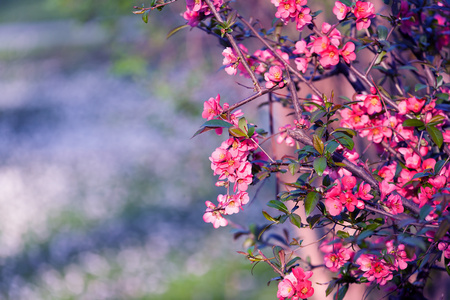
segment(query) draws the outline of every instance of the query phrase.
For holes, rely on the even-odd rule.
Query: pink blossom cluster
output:
[[[239,43],[239,48],[246,60],[247,64],[255,69],[255,73],[263,76],[266,82],[266,88],[271,88],[275,86],[283,87],[285,83],[283,76],[284,65],[268,50],[257,50],[252,56],[248,55],[248,49],[243,45]],[[222,54],[224,57],[223,64],[228,75],[235,75],[239,69],[241,76],[250,77],[242,63],[240,63],[238,55],[234,49],[228,47],[223,50]],[[289,55],[278,49],[276,51],[285,61],[289,61]]]
[[[307,6],[306,8],[307,0],[270,0],[277,8],[277,12],[275,14],[276,17],[282,20],[286,24],[291,20],[296,23],[296,27],[298,31],[302,31],[305,26],[312,23],[312,16],[310,15],[311,11]]]
[[[445,121],[434,125],[438,128],[442,127],[448,119],[444,112],[435,108],[435,100],[426,103],[425,99],[419,99],[413,96],[400,101],[398,105],[399,112],[393,115],[390,111],[386,111],[383,102],[377,94],[364,95],[360,94],[355,96],[357,103],[350,104],[350,108],[341,109],[341,126],[357,130],[361,136],[376,144],[385,143],[397,152],[403,158],[406,168],[402,168],[398,176],[394,178],[397,166],[395,162],[382,166],[378,173],[383,179],[380,185],[381,199],[388,198],[384,203],[387,211],[393,214],[398,214],[404,211],[402,198],[410,199],[421,207],[427,204],[434,206],[438,203],[432,200],[435,193],[449,193],[445,188],[449,186],[450,166],[444,166],[438,174],[433,174],[436,161],[433,157],[428,158],[431,147],[426,139],[420,138],[414,134],[414,127],[404,127],[403,123],[406,119],[405,115],[413,116],[426,124],[430,123],[433,118],[439,117]],[[413,179],[414,175],[426,172],[429,176]],[[389,195],[396,190],[397,194]],[[443,142],[448,142],[446,137]],[[429,218],[434,218],[432,213]]]
[[[356,189],[356,177],[349,175],[345,175],[341,180],[337,179],[334,182],[334,186],[330,189],[329,189],[325,195],[325,205],[330,215],[335,216],[339,215],[346,207],[349,212],[353,212],[355,208],[362,209],[365,207],[363,200],[369,200],[374,197],[370,193],[371,188],[370,185],[363,182],[360,184],[358,189]]]
[[[375,12],[374,5],[369,2],[357,1],[353,7],[349,7],[337,0],[333,8],[333,12],[336,16],[338,20],[344,20],[347,16],[349,12],[353,13],[356,19],[356,26],[357,30],[365,29],[369,27],[371,23],[371,19],[375,17]]]
[[[319,63],[325,68],[339,64],[340,56],[347,63],[349,64],[356,59],[355,46],[352,42],[348,42],[343,45],[341,43],[342,36],[339,30],[338,30],[325,22],[322,25],[321,31],[323,35],[319,37],[311,36],[311,42],[307,44],[306,40],[301,40],[296,43],[293,53],[299,55],[299,56],[295,58],[295,63],[298,70],[303,73],[306,73],[308,64],[311,60],[313,55],[317,55],[319,59]]]
[[[361,254],[356,261],[359,266],[360,271],[364,272],[362,276],[366,278],[369,282],[373,282],[373,281],[382,286],[386,284],[389,281],[393,279],[393,272],[400,270],[403,270],[407,268],[407,262],[414,260],[415,256],[412,258],[408,258],[405,250],[405,246],[402,244],[395,246],[393,241],[387,241],[385,244],[387,249],[387,253],[393,257],[393,262],[388,262],[381,257],[381,252],[379,256],[372,254]]]
[[[248,187],[252,182],[252,165],[248,159],[250,154],[257,149],[257,137],[252,137],[253,140],[245,138],[230,137],[221,144],[211,155],[210,159],[211,163],[211,167],[215,175],[219,176],[219,180],[215,185],[227,188],[228,193],[225,195],[219,194],[217,198],[218,204],[216,207],[211,201],[206,201],[207,208],[203,218],[205,222],[212,223],[215,228],[222,226],[226,226],[229,222],[222,216],[238,213],[240,208],[249,202],[249,197],[247,191]],[[209,121],[215,118],[221,118],[222,112],[230,106],[226,102],[223,109],[220,104],[220,94],[215,98],[211,98],[204,103],[204,110],[201,116]],[[238,111],[231,114],[229,119],[225,120],[238,127],[238,118],[242,116],[242,112]],[[234,194],[230,194],[231,185],[233,185],[232,190]]]
[[[331,240],[326,240],[320,245],[320,250],[325,253],[324,260],[325,265],[330,271],[334,272],[338,272],[341,267],[346,263],[352,261],[355,252],[347,248],[342,247],[342,243]]]
[[[314,289],[312,286],[312,282],[308,280],[314,273],[311,271],[304,271],[301,267],[297,267],[293,269],[292,268],[292,272],[284,277],[284,278],[278,285],[277,296],[279,300],[292,299],[292,300],[305,299],[312,296],[314,293]]]
[[[183,18],[187,21],[189,26],[193,27],[197,26],[204,17],[210,15],[211,11],[205,1],[199,0],[186,0],[186,10],[183,14]],[[219,10],[223,3],[223,0],[212,0],[213,3],[216,10]]]

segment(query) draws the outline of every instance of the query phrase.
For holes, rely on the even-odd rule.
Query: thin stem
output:
[[[251,30],[255,37],[259,39],[273,54],[287,69],[295,75],[313,91],[318,97],[322,98],[322,93],[311,83],[309,83],[307,79],[290,65],[287,61],[283,59],[281,55],[266,41],[261,37],[252,25],[248,23],[245,19],[240,16],[238,16],[243,23]]]
[[[237,44],[233,36],[229,33],[224,33],[231,44],[234,50],[238,55],[242,64],[243,64],[245,68],[252,80],[256,90],[258,93],[262,89],[257,79],[255,74],[249,65],[241,50]],[[204,0],[219,23],[223,23],[223,20],[219,13],[216,10],[211,0]]]

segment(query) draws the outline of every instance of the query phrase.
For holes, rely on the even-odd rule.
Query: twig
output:
[[[241,61],[252,80],[257,92],[261,91],[261,87],[257,79],[255,74],[247,62],[247,61],[236,42],[233,36],[229,33],[225,33],[225,34],[232,46],[234,50],[238,55]],[[204,0],[217,20],[218,22],[223,23],[223,20],[220,15],[216,10],[211,0]]]

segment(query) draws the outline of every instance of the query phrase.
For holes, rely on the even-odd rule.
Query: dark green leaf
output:
[[[450,223],[448,219],[445,219],[439,226],[434,238],[436,242],[437,241],[438,241],[449,231],[450,227]]]
[[[421,120],[415,119],[408,119],[404,121],[402,125],[404,127],[419,127],[424,126],[424,124]]]
[[[274,208],[281,211],[285,213],[290,213],[285,205],[285,204],[280,201],[276,200],[272,200],[268,202],[267,206]]]
[[[441,160],[436,162],[434,170],[436,176],[437,175],[440,173],[440,172],[446,161],[445,160]]]
[[[361,241],[370,236],[373,235],[374,232],[371,230],[363,230],[365,231],[361,232],[362,233],[358,235],[358,240]]]
[[[319,176],[323,176],[322,175],[327,166],[327,160],[326,158],[322,156],[315,159],[313,163],[313,166],[315,170]]]
[[[329,140],[325,146],[325,149],[327,153],[331,154],[335,152],[337,148],[338,146],[339,148],[339,143],[335,142],[337,141],[332,140],[330,142]]]
[[[440,130],[433,126],[426,126],[427,131],[433,141],[439,148],[442,146],[443,142],[443,135],[441,131]]]
[[[299,228],[301,228],[301,217],[298,215],[294,213],[293,213],[289,215],[289,218],[291,223]]]
[[[332,280],[329,284],[326,290],[326,296],[330,295],[331,293],[334,289],[337,283],[337,280],[335,279],[336,280]]]
[[[310,216],[308,215],[313,211],[317,204],[320,198],[320,194],[314,191],[312,191],[308,193],[304,201],[305,209],[306,216]]]
[[[345,284],[344,286],[340,287],[339,288],[337,293],[336,300],[343,300],[348,290],[349,286],[349,284]]]
[[[383,26],[384,25],[379,25],[377,28],[378,39],[383,40],[387,39],[388,31],[387,27]]]
[[[432,206],[428,205],[425,205],[421,208],[419,216],[421,220],[424,220],[434,208]]]
[[[275,246],[274,248],[273,246],[273,252],[274,256],[277,260],[280,265],[284,262],[284,258],[283,260],[280,256],[280,252],[282,252],[281,256],[284,256],[284,252],[283,248],[279,246]]]
[[[425,242],[421,238],[411,237],[403,235],[399,235],[398,239],[400,243],[401,243],[412,246],[419,247],[421,250],[426,251],[426,247],[427,249]]]
[[[316,214],[318,215],[310,216],[307,218],[307,223],[308,223],[310,228],[312,229],[316,223],[317,224],[320,221],[321,217],[321,215],[320,214]]]

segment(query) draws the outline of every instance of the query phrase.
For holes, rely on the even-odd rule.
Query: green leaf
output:
[[[332,133],[337,132],[342,132],[346,133],[349,137],[353,137],[357,135],[356,131],[349,128],[339,128],[335,129]]]
[[[339,143],[335,142],[337,141],[331,140],[330,142],[329,140],[325,146],[325,151],[330,154],[334,153],[336,150],[338,146],[339,148]]]
[[[166,39],[170,38],[173,35],[179,31],[185,28],[187,28],[191,26],[187,24],[184,25],[178,26],[173,29],[167,34]]]
[[[247,134],[239,128],[235,127],[232,127],[228,129],[229,134],[235,137],[247,137]]]
[[[422,89],[427,88],[427,85],[423,84],[416,84],[415,86],[415,90],[416,92]]]
[[[289,219],[292,224],[299,228],[301,228],[301,217],[298,215],[294,213],[293,213],[289,215]]]
[[[201,125],[201,128],[191,137],[193,138],[198,135],[207,131],[209,131],[218,128],[229,128],[233,126],[234,125],[230,123],[223,120],[218,119],[215,119],[207,121]]]
[[[338,230],[336,234],[338,234],[336,235],[342,239],[348,238],[350,236],[349,233],[344,231]]]
[[[434,239],[435,241],[439,241],[448,231],[450,228],[450,223],[448,219],[445,219],[439,226],[439,227],[435,235]]]
[[[320,198],[320,194],[314,191],[312,191],[308,193],[304,201],[305,209],[306,216],[310,216],[308,215],[313,211],[317,204]]]
[[[276,220],[265,211],[262,211],[263,214],[266,219],[272,222],[276,222]]]
[[[319,214],[316,215],[307,217],[307,223],[308,223],[310,228],[312,229],[316,223],[317,224],[320,221],[321,217],[321,215]]]
[[[335,279],[331,281],[328,286],[326,290],[326,296],[330,295],[332,291],[333,291],[337,283],[337,280]]]
[[[346,134],[341,132],[336,132],[332,135],[335,136],[336,140],[337,140],[345,147],[350,150],[353,150],[354,145],[354,141]]]
[[[285,213],[289,213],[289,211],[285,205],[285,204],[280,201],[276,200],[272,200],[268,202],[267,206],[274,208],[281,211]]]
[[[288,166],[288,168],[290,172],[293,176],[296,174],[300,167],[299,164],[295,163],[290,163]]]
[[[313,137],[313,145],[315,149],[318,153],[322,155],[324,150],[324,145],[322,141],[318,136],[314,134]]]
[[[146,23],[148,23],[148,15],[149,11],[148,10],[146,11],[142,14],[142,20]]]
[[[428,216],[430,212],[434,209],[432,206],[428,205],[424,205],[421,209],[419,215],[420,219],[423,220],[424,220],[426,216]]]
[[[344,286],[338,288],[338,293],[337,291],[335,299],[338,300],[343,300],[348,290],[349,286],[349,284],[347,284],[343,285]]]
[[[253,135],[255,131],[255,127],[253,126],[251,127],[249,127],[248,132],[248,136],[250,139]]]
[[[374,234],[375,233],[371,230],[365,230],[361,232],[362,233],[358,235],[358,240],[361,241],[370,236]]]
[[[244,118],[240,118],[238,122],[238,127],[245,133],[249,132],[248,131],[248,127],[246,119],[243,117]]]
[[[315,159],[313,163],[313,166],[315,170],[319,176],[323,176],[322,175],[327,166],[327,160],[326,158],[322,156]]]
[[[398,240],[401,243],[412,246],[419,247],[421,250],[426,251],[427,248],[425,242],[421,238],[411,237],[403,235],[399,235]]]
[[[404,121],[402,125],[404,127],[420,127],[425,125],[421,120],[415,119],[408,119]]]
[[[388,34],[388,30],[387,27],[383,26],[384,25],[379,25],[377,28],[378,39],[381,40],[386,40]]]
[[[450,259],[446,258],[444,258],[445,268],[448,274],[449,276],[450,274]]]
[[[412,70],[418,72],[418,69],[416,67],[409,65],[404,65],[406,66],[401,66],[397,69],[403,70],[401,69]]]
[[[441,160],[436,162],[434,170],[436,176],[437,175],[440,173],[440,172],[446,161],[445,160]]]
[[[426,126],[426,129],[428,133],[433,141],[439,148],[442,146],[443,142],[443,136],[441,131],[435,127],[433,126]]]
[[[314,112],[311,117],[310,122],[313,123],[320,119],[321,118],[325,115],[325,112],[320,110],[319,110],[315,112]]]
[[[284,263],[284,258],[283,260],[280,256],[280,252],[282,253],[281,256],[284,256],[284,252],[283,248],[279,246],[275,246],[274,248],[273,246],[273,252],[274,256],[277,260],[280,265],[281,265],[283,261]]]

